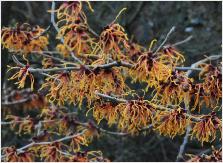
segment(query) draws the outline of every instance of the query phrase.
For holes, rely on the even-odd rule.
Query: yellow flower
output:
[[[183,72],[173,71],[172,70],[171,76],[168,77],[166,81],[162,81],[159,86],[157,86],[155,95],[154,96],[152,101],[155,101],[162,104],[172,104],[177,105],[184,101],[185,104],[189,104],[191,98],[190,94],[192,89],[192,79],[189,79]]]
[[[111,126],[113,124],[117,123],[119,117],[119,113],[117,109],[114,105],[113,103],[109,102],[101,104],[100,103],[96,103],[93,108],[93,116],[98,123],[98,124],[102,121],[100,120],[106,119],[108,121],[108,125]]]
[[[212,108],[212,109],[216,108],[219,104],[219,102],[222,97],[222,74],[219,68],[209,64],[200,64],[202,65],[198,65],[202,68],[202,70],[199,74],[199,77],[202,81],[202,83],[200,83],[194,84],[190,93],[192,94],[190,95],[194,95],[194,102],[192,110],[195,110],[197,107],[199,112],[200,110],[202,105],[204,104],[208,107]]]
[[[206,95],[208,95],[210,103],[210,107],[214,108],[215,107],[218,105],[219,101],[220,98],[221,100],[222,94],[222,74],[221,70],[217,67],[212,66],[214,65],[206,64],[202,64],[204,65],[199,65],[201,66],[203,70],[200,72],[199,77],[203,79],[204,81],[203,85],[203,89]]]
[[[154,110],[153,106],[149,104],[149,102],[142,99],[138,99],[140,100],[133,100],[129,101],[126,103],[121,103],[116,106],[117,109],[120,114],[120,117],[118,123],[118,128],[123,131],[128,132],[132,134],[136,134],[143,128],[147,126],[152,123],[153,119]]]
[[[122,51],[123,48],[121,48],[122,46],[126,49],[130,48],[129,47],[128,42],[128,38],[123,27],[116,23],[113,23],[104,28],[104,29],[100,36],[98,45],[96,47],[94,50],[93,54],[98,54],[104,58],[111,57],[111,58],[116,60],[125,59],[126,57]],[[109,56],[110,55],[112,56]]]
[[[44,30],[44,29],[39,27],[39,26],[32,27],[28,24],[25,23],[21,25],[17,24],[16,28],[3,28],[2,31],[1,41],[4,48],[6,48],[13,52],[19,52],[25,54],[25,55],[33,51],[41,51],[48,46],[48,36],[41,36],[41,35]]]
[[[203,142],[211,142],[215,140],[216,136],[217,129],[218,131],[219,129],[221,133],[222,131],[222,122],[217,116],[215,112],[212,112],[212,113],[208,115],[204,115],[199,122],[195,122],[195,123],[192,130],[191,138],[196,137],[201,142],[203,146]]]
[[[58,52],[60,52],[64,57],[65,58],[69,57],[70,53],[68,49],[66,48],[67,47],[62,44],[58,44],[56,48]]]
[[[149,87],[157,87],[161,81],[166,81],[171,75],[172,67],[171,65],[167,65],[166,62],[167,61],[165,57],[161,56],[158,57],[154,56],[153,55],[151,52],[145,52],[139,57],[137,62],[134,66],[130,71],[130,75],[134,78],[133,79],[134,82],[138,80],[140,81],[147,82],[148,85],[147,90],[148,88]]]
[[[43,58],[42,62],[43,68],[45,68],[46,69],[50,67],[54,67],[55,66],[54,62],[52,58]]]
[[[9,147],[3,147],[3,152],[5,155],[4,161],[7,162],[33,162],[34,160],[34,155],[33,153],[29,151],[25,151],[21,153],[18,153],[15,147],[13,146]]]
[[[186,117],[186,113],[184,109],[180,108],[169,111],[157,111],[156,116],[154,120],[157,123],[155,129],[156,130],[161,134],[166,135],[164,136],[169,136],[172,138],[176,136],[176,135],[180,135],[184,134],[187,126],[190,122],[190,119]]]
[[[162,55],[162,53],[163,53],[169,57],[169,59],[174,66],[178,65],[184,62],[185,60],[184,56],[179,52],[178,51],[177,49],[171,46],[168,46],[164,47],[164,49],[160,52],[158,53]]]
[[[14,129],[15,129],[15,128],[18,124],[19,128],[19,131],[17,132],[20,136],[22,134],[20,133],[28,134],[26,133],[31,134],[33,132],[34,128],[34,119],[29,117],[30,116],[24,117],[26,118],[21,118],[17,116],[9,115],[5,118],[8,120],[10,120],[14,123],[11,124],[11,128]]]
[[[74,21],[80,18],[86,23],[87,19],[85,14],[82,10],[83,6],[81,1],[73,1],[71,2],[63,2],[58,9],[54,11],[49,11],[52,12],[56,12],[57,14],[57,18],[60,20],[56,23],[58,24],[62,22],[71,23],[76,22]],[[87,2],[88,4],[89,9],[93,12],[93,10],[89,2]]]
[[[41,145],[39,146],[41,154],[40,152],[40,158],[43,159],[45,160],[43,161],[50,162],[54,161],[58,162],[60,161],[62,154],[58,151],[61,151],[61,149],[63,145],[61,142],[56,142],[52,143],[48,145]]]
[[[76,21],[76,25],[75,23],[69,24],[62,26],[59,30],[58,36],[56,36],[60,39],[62,37],[64,38],[65,50],[62,46],[57,47],[62,49],[58,49],[62,51],[62,52],[66,52],[65,54],[67,53],[66,50],[72,51],[79,55],[82,53],[90,53],[91,50],[92,52],[92,47],[94,44],[94,39],[90,37],[90,36],[88,33],[87,26],[79,21]]]
[[[18,86],[18,88],[24,88],[25,83],[27,76],[29,76],[31,83],[31,90],[35,89],[34,88],[34,78],[32,74],[30,73],[28,69],[29,69],[29,64],[28,64],[24,67],[20,68],[20,71],[15,73],[15,74],[8,79],[8,80],[12,80],[16,79],[20,80],[14,84],[17,84]],[[11,68],[7,71],[9,71],[13,69],[18,68],[16,67],[9,67]]]
[[[83,145],[87,146],[88,145],[87,141],[84,136],[80,135],[81,136],[77,136],[73,138],[72,139],[70,145],[71,149],[75,152],[81,151],[80,150],[80,146]]]
[[[49,76],[46,80],[47,82],[42,85],[40,89],[41,90],[47,87],[50,87],[49,93],[46,96],[50,102],[57,102],[58,105],[63,105],[65,101],[69,98],[69,83],[70,79],[69,78],[69,74],[67,73],[63,73],[59,74],[55,74],[50,77]]]

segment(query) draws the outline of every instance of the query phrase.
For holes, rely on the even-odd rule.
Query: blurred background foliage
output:
[[[179,46],[180,51],[182,51],[186,59],[185,66],[188,66],[194,62],[209,55],[221,54],[222,18],[222,6],[221,2],[148,2],[144,1],[132,2],[120,2],[116,1],[112,2],[102,1],[104,2],[90,2],[96,12],[92,13],[85,9],[89,24],[97,33],[101,32],[104,26],[111,22],[123,7],[127,7],[127,11],[122,14],[118,21],[126,30],[128,36],[136,42],[144,46],[148,46],[151,40],[155,38],[158,39],[158,44],[163,40],[166,34],[172,26],[176,26],[176,32],[170,36],[169,43],[174,43],[184,39],[190,35],[194,38],[189,42]],[[183,136],[175,137],[173,140],[155,133],[153,130],[145,135],[143,133],[134,137],[128,136],[122,137],[107,135],[102,135],[99,139],[95,139],[87,149],[92,150],[100,150],[112,161],[175,161],[179,148],[183,140]],[[51,6],[50,2],[21,2],[2,2],[1,8],[2,14],[2,21],[1,26],[12,26],[19,22],[21,23],[26,22],[32,25],[39,25],[45,28],[50,24],[50,15],[47,11]],[[27,143],[28,135],[19,136],[10,130],[8,126],[3,126],[1,131],[2,135],[2,146],[15,145],[19,147]],[[2,49],[1,71],[2,87],[2,93],[9,87],[16,89],[12,82],[7,81],[6,65],[13,63],[7,50]],[[201,144],[194,140],[190,140],[186,148],[186,153],[191,153],[196,154],[208,148],[213,144],[218,144],[221,142],[206,143],[202,148]],[[4,120],[4,113],[10,113],[14,115],[25,116],[29,115],[31,110],[25,111],[21,110],[20,105],[15,105],[6,106],[2,105],[2,119]],[[56,43],[55,39],[51,39],[49,49],[55,50],[54,48]],[[86,119],[83,109],[80,114],[80,119]],[[52,29],[49,33],[52,38],[55,36],[55,31]],[[136,89],[140,86],[136,84],[132,87]],[[101,127],[108,128],[104,122]],[[40,78],[35,80],[40,82]],[[36,115],[34,110],[32,114]],[[57,2],[58,6],[61,2]],[[70,109],[74,109],[72,105]]]

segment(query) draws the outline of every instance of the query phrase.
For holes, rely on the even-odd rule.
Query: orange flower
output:
[[[204,65],[199,65],[201,66],[203,70],[200,72],[199,77],[203,79],[204,80],[203,87],[205,94],[207,94],[209,97],[210,105],[213,109],[219,103],[219,99],[221,99],[222,95],[222,75],[221,70],[217,67],[212,66],[214,65],[206,64],[202,64]]]
[[[193,127],[191,138],[194,137],[196,137],[200,142],[201,140],[201,142],[203,146],[203,142],[211,142],[215,140],[216,136],[217,129],[218,130],[222,131],[222,122],[217,116],[215,112],[212,112],[212,113],[208,115],[204,115],[201,119],[201,121],[195,123]]]
[[[58,44],[56,48],[58,52],[62,54],[64,58],[65,58],[69,57],[70,53],[70,51],[66,48],[67,47],[62,44]]]
[[[124,28],[120,25],[116,23],[112,23],[104,28],[104,29],[100,36],[98,46],[97,45],[93,53],[94,54],[100,55],[104,58],[111,57],[111,58],[116,60],[125,59],[126,57],[122,51],[123,50],[122,46],[127,49],[129,48],[128,42],[128,38],[126,33],[125,32]],[[109,56],[110,55],[112,56]]]
[[[54,67],[55,65],[55,64],[52,58],[43,58],[42,62],[43,68],[45,68]]]
[[[137,62],[138,59],[143,53],[146,49],[139,45],[135,43],[129,42],[129,48],[125,50],[127,50],[127,51],[126,53],[129,59],[128,60],[129,62],[133,62],[133,63]]]
[[[199,75],[199,78],[203,80],[203,83],[199,83],[192,85],[192,89],[190,93],[192,97],[194,94],[194,104],[192,110],[195,110],[198,106],[198,111],[200,111],[202,105],[204,102],[206,106],[212,108],[212,109],[217,107],[219,105],[219,101],[222,97],[222,74],[219,68],[209,64],[201,64],[202,70]]]
[[[77,136],[72,139],[70,145],[71,149],[75,152],[81,151],[80,150],[80,145],[84,145],[87,146],[88,145],[87,141],[84,136],[80,135],[81,136]]]
[[[163,56],[158,56],[160,57],[155,56],[150,52],[146,52],[139,57],[137,62],[134,66],[130,71],[130,75],[134,78],[133,79],[134,82],[138,80],[140,81],[147,82],[148,86],[146,89],[147,89],[150,87],[157,87],[161,81],[165,81],[171,76],[172,66],[166,64],[167,59]]]
[[[91,48],[94,44],[94,39],[90,37],[89,33],[88,32],[88,27],[85,25],[80,22],[82,21],[76,21],[76,23],[69,24],[62,26],[59,30],[59,32],[57,38],[64,38],[64,47],[60,45],[59,44],[58,50],[62,52],[62,54],[66,55],[67,54],[67,50],[70,51],[72,51],[79,55],[82,53],[90,53],[91,50],[92,52],[92,48]]]
[[[169,59],[174,66],[178,65],[184,62],[185,60],[184,56],[179,52],[178,51],[177,49],[171,46],[167,46],[161,51],[163,52],[158,53],[162,55],[162,53],[163,53],[169,57]]]
[[[29,72],[29,64],[28,64],[24,67],[20,68],[20,71],[15,73],[15,74],[8,79],[9,80],[13,80],[17,78],[19,81],[14,84],[17,84],[18,86],[18,88],[24,88],[25,83],[27,76],[29,76],[31,83],[31,90],[35,89],[34,88],[33,85],[34,87],[34,79],[33,75]],[[17,67],[13,67],[7,66],[11,69],[7,70],[9,71],[13,69],[17,69]]]
[[[116,106],[117,109],[120,114],[120,117],[118,123],[118,128],[122,130],[123,131],[130,132],[128,133],[134,134],[138,133],[141,129],[147,126],[152,123],[153,119],[154,110],[153,106],[149,104],[149,102],[142,99],[138,99],[140,100],[133,100],[129,101],[126,103],[121,103]]]
[[[76,152],[74,156],[70,157],[70,160],[68,161],[77,162],[88,162],[89,160],[87,157],[87,152],[83,151],[85,152],[79,151],[81,152]]]
[[[60,44],[57,47],[58,51],[62,53],[65,57],[69,56],[70,52],[74,52],[74,53],[79,55],[82,53],[90,53],[91,50],[94,43],[94,39],[90,37],[90,35],[88,32],[87,18],[82,10],[82,2],[65,2],[58,8],[60,9],[54,10],[57,12],[57,16],[59,20],[57,23],[60,27],[59,28],[59,32],[58,33],[57,38],[61,39],[62,37],[64,40],[64,45]],[[93,11],[91,7],[89,1],[88,4],[89,8]],[[60,22],[62,25],[60,26]]]
[[[162,134],[166,136],[170,136],[172,138],[176,136],[176,135],[180,135],[184,134],[187,126],[190,122],[190,118],[189,120],[186,116],[186,113],[184,109],[180,108],[169,111],[159,111],[156,113],[155,122],[157,122],[157,124],[155,128],[155,130],[158,130],[160,134]]]
[[[222,148],[218,149],[218,150],[213,147],[215,146],[212,146],[212,153],[209,155],[205,154],[199,155],[185,154],[190,157],[190,160],[186,161],[189,162],[222,162]]]
[[[111,126],[113,124],[117,123],[119,115],[119,113],[117,109],[113,103],[109,102],[101,104],[100,103],[96,103],[93,108],[93,116],[98,123],[98,124],[102,121],[100,120],[106,119],[108,121],[108,125]]]
[[[52,102],[56,101],[59,105],[65,104],[64,103],[69,97],[69,74],[67,73],[63,73],[59,74],[55,74],[50,77],[46,78],[47,82],[42,85],[40,89],[40,90],[45,88],[46,87],[50,87],[50,93],[49,93],[45,96],[50,100],[48,101]]]
[[[19,131],[17,132],[20,136],[21,134],[22,133],[27,134],[31,134],[34,129],[34,119],[32,118],[29,117],[31,116],[24,117],[26,118],[21,118],[17,116],[12,115],[8,115],[7,114],[6,119],[12,121],[10,122],[14,122],[11,124],[11,128],[13,129],[16,128],[17,124],[19,127]]]
[[[63,145],[63,144],[59,142],[55,142],[53,143],[52,143],[48,145],[40,145],[40,158],[47,162],[59,162],[62,156],[62,154],[60,152]]]
[[[3,28],[2,31],[2,35],[1,40],[4,48],[6,48],[13,52],[27,54],[33,51],[41,51],[48,46],[48,36],[41,36],[41,35],[44,30],[44,29],[39,27],[39,26],[32,27],[28,24],[25,23],[21,25],[17,24],[16,28]]]
[[[34,161],[34,157],[33,153],[32,153],[28,151],[20,153],[19,154],[14,146],[10,147],[3,147],[3,153],[5,154],[4,161],[7,162],[32,162]]]
[[[189,104],[190,100],[190,95],[192,88],[192,79],[189,79],[183,72],[173,71],[172,70],[171,76],[168,77],[166,81],[161,81],[159,86],[157,86],[155,96],[153,97],[153,101],[163,104],[173,104],[177,105],[184,101],[185,104]]]
[[[74,1],[70,2],[63,2],[57,10],[53,11],[50,12],[57,12],[57,18],[60,20],[56,23],[58,24],[65,21],[68,25],[68,23],[72,23],[79,18],[82,18],[85,23],[86,23],[86,16],[82,10],[82,8],[83,6],[81,1]],[[89,2],[87,2],[88,4],[89,9],[93,12],[93,10]]]

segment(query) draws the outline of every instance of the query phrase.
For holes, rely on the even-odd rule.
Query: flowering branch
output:
[[[7,106],[11,105],[15,105],[27,102],[28,101],[32,98],[30,96],[27,98],[22,99],[18,100],[15,100],[11,102],[7,102],[9,101],[1,103],[2,105]]]
[[[55,13],[54,15],[55,7],[55,3],[56,2],[52,1],[51,10],[51,21],[54,27],[58,34],[59,30],[59,29],[55,21]],[[83,65],[83,62],[78,58],[77,58],[73,52],[69,50],[73,59],[79,63],[79,64]],[[61,36],[60,40],[66,47],[67,49],[71,49],[65,45],[67,44],[64,44],[64,40]]]
[[[176,161],[178,161],[183,158],[183,154],[185,150],[186,145],[187,145],[190,133],[190,132],[192,129],[192,128],[190,123],[187,127],[185,136],[184,137],[183,142],[180,147],[177,157]],[[216,55],[214,56],[215,55],[208,57],[197,62],[192,64],[191,67],[191,68],[195,68],[199,66],[202,63],[206,62],[210,60],[213,60],[221,58],[221,55]],[[188,106],[189,108],[188,104],[185,104],[185,108],[187,109],[187,113],[190,115],[191,114],[189,109]],[[188,70],[186,74],[188,77],[192,72],[192,70]]]
[[[84,134],[87,130],[86,129],[81,132],[70,136],[66,136],[62,138],[52,141],[48,142],[33,142],[22,147],[18,149],[17,150],[18,154],[21,153],[23,153],[25,149],[29,148],[36,145],[47,145],[52,144],[58,142],[60,142],[72,139],[73,138],[77,137]],[[4,159],[2,158],[6,157],[6,155],[2,155],[1,158]]]
[[[71,139],[75,137],[77,137],[84,134],[87,130],[83,130],[82,132],[69,136],[64,137],[50,142],[33,142],[25,146],[18,149],[17,150],[18,152],[22,152],[23,150],[35,145],[46,145],[58,142],[60,142]]]
[[[112,62],[107,64],[97,65],[85,65],[86,67],[91,68],[99,68],[106,69],[114,67],[121,67],[132,68],[134,66],[133,64],[122,61],[118,62],[119,61],[114,61]],[[55,68],[51,68],[45,69],[35,68],[35,69],[30,67],[29,66],[28,71],[33,72],[37,72],[41,73],[46,72],[65,71],[74,70],[80,70],[80,66],[78,67],[71,67]],[[201,68],[197,68],[193,66],[194,67],[190,66],[192,67],[177,67],[174,69],[179,70],[185,71],[190,70],[190,72],[195,71],[199,71],[203,70]],[[202,63],[208,60],[216,60],[222,57],[219,55],[214,55],[216,56],[211,56],[205,59]],[[14,62],[20,66],[25,67],[25,65],[18,61],[18,59],[13,55],[12,57]],[[69,62],[58,59],[60,58],[51,57],[51,58],[55,59],[59,61],[69,63]],[[46,54],[42,54],[48,57],[50,56]],[[17,67],[18,69],[21,67]],[[199,63],[198,66],[200,63],[199,61]],[[73,64],[72,62],[71,64]]]
[[[192,64],[191,67],[192,69],[193,67],[193,69],[198,67],[199,65],[208,61],[214,60],[218,60],[218,59],[222,58],[222,55],[214,55],[210,56],[206,58]],[[188,77],[192,72],[192,70],[188,70],[190,71],[186,71],[188,72],[186,73]]]
[[[112,101],[121,102],[119,103],[124,103],[128,102],[128,100],[120,98],[114,97],[104,94],[100,93],[96,91],[95,94],[103,98],[108,99]],[[171,111],[171,109],[163,106],[152,103],[150,103],[158,109],[162,110],[166,110]],[[191,118],[195,121],[199,121],[200,119],[200,117],[194,115],[186,114],[189,118]]]
[[[32,40],[37,39],[41,36],[42,36],[49,31],[52,25],[50,24],[44,31],[37,36],[33,37]]]

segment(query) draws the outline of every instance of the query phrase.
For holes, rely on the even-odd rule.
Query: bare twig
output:
[[[121,136],[129,135],[129,133],[117,132],[109,131],[102,128],[96,125],[93,126],[99,131],[106,134]],[[45,120],[39,121],[36,127],[37,127],[38,131],[39,133],[41,128],[41,127],[43,123],[47,123],[58,122],[63,119],[53,119],[51,120]],[[21,123],[30,122],[30,120],[21,120],[17,121],[13,121],[5,122],[1,122],[1,125],[8,125],[16,123]],[[89,127],[88,124],[89,123],[78,122],[80,121],[75,121],[75,124],[80,125],[87,128]],[[69,115],[72,113],[67,113],[69,114],[65,114],[65,115]],[[143,130],[147,130],[150,128],[146,128]]]
[[[177,42],[171,45],[173,46],[177,46],[185,43],[189,41],[194,37],[192,36],[190,36],[185,39],[181,41]]]
[[[85,65],[86,67],[94,69],[95,68],[99,68],[106,69],[114,67],[121,67],[132,68],[134,66],[133,64],[122,61],[118,62],[119,61],[115,61],[110,63],[99,65]],[[28,67],[28,71],[33,72],[37,72],[41,73],[46,72],[65,71],[74,70],[80,70],[81,67],[79,66],[77,67],[71,67],[55,68],[51,68],[45,69],[35,68],[35,69],[30,67],[29,69]],[[191,67],[177,67],[174,69],[179,70],[185,71],[190,70],[200,71],[202,70],[201,68]],[[15,58],[17,57],[13,55],[12,57],[14,62],[18,65],[22,67],[25,67],[25,64],[23,64],[17,60],[19,59]],[[62,61],[60,62],[65,62],[69,63],[69,62],[58,59],[60,58],[55,58],[56,59]],[[43,54],[43,55],[48,56],[47,54]],[[16,67],[19,69],[20,69],[20,67]],[[53,59],[55,57],[52,57]],[[70,64],[72,64],[71,62]]]
[[[156,54],[164,45],[168,39],[171,34],[175,31],[175,26],[173,26],[167,34],[164,40],[156,50],[153,54],[153,55],[157,55]]]
[[[207,154],[211,152],[213,149],[211,148],[209,148],[205,150],[200,152],[198,155],[198,156],[202,156],[203,154]],[[215,149],[218,148],[219,148],[223,145],[221,144],[220,144],[216,146]]]
[[[28,70],[30,72],[36,72],[40,73],[47,72],[58,71],[73,70],[78,70],[81,68],[77,67],[70,67],[56,68],[43,69],[37,68],[33,68],[29,67]],[[15,63],[19,66],[23,67],[27,66],[26,65],[20,62],[14,54],[12,57],[12,58]],[[19,70],[20,67],[18,67]]]
[[[59,58],[48,54],[56,54],[52,52],[53,53],[46,51],[41,51],[43,52],[39,51],[33,51],[32,53],[36,54],[35,53],[42,55],[42,56],[54,59],[56,61],[57,61],[68,64],[75,65],[77,65],[75,63],[63,60],[62,58]]]
[[[94,36],[97,38],[101,37],[93,30],[93,29],[88,26],[88,32],[89,32]]]
[[[177,67],[174,69],[179,70],[186,71],[190,70],[195,71],[201,71],[202,69],[203,68],[199,68],[187,67]]]
[[[96,91],[95,94],[101,97],[114,101],[126,103],[127,101],[127,100],[115,97],[114,97],[100,93]]]
[[[0,103],[4,106],[15,105],[27,102],[28,101],[32,98],[30,97],[26,98],[20,100],[16,100],[9,102],[10,101],[6,102],[5,102]]]
[[[16,150],[19,152],[23,152],[23,150],[33,146],[36,145],[46,145],[53,144],[53,143],[65,141],[71,139],[75,137],[77,137],[84,134],[87,130],[86,129],[81,132],[80,133],[69,136],[66,136],[62,138],[49,142],[33,142],[25,146],[18,149]]]
[[[190,132],[192,129],[190,124],[189,124],[186,129],[186,133],[184,137],[183,142],[180,147],[177,157],[176,161],[178,162],[179,161],[183,158],[183,154],[185,150],[186,145],[187,145],[190,134]]]
[[[105,69],[115,67],[123,66],[124,67],[131,68],[134,66],[132,64],[125,62],[121,61],[119,62],[115,61],[107,64],[101,65],[88,65],[89,67],[96,68],[104,68]]]
[[[52,144],[58,142],[60,142],[72,139],[72,138],[77,137],[84,134],[87,130],[86,129],[81,132],[70,136],[66,136],[62,138],[52,141],[48,142],[33,142],[22,147],[18,149],[17,150],[18,154],[21,153],[23,153],[25,149],[32,147],[36,145],[47,145]],[[6,157],[6,155],[2,155],[1,158],[4,159],[2,158]]]

